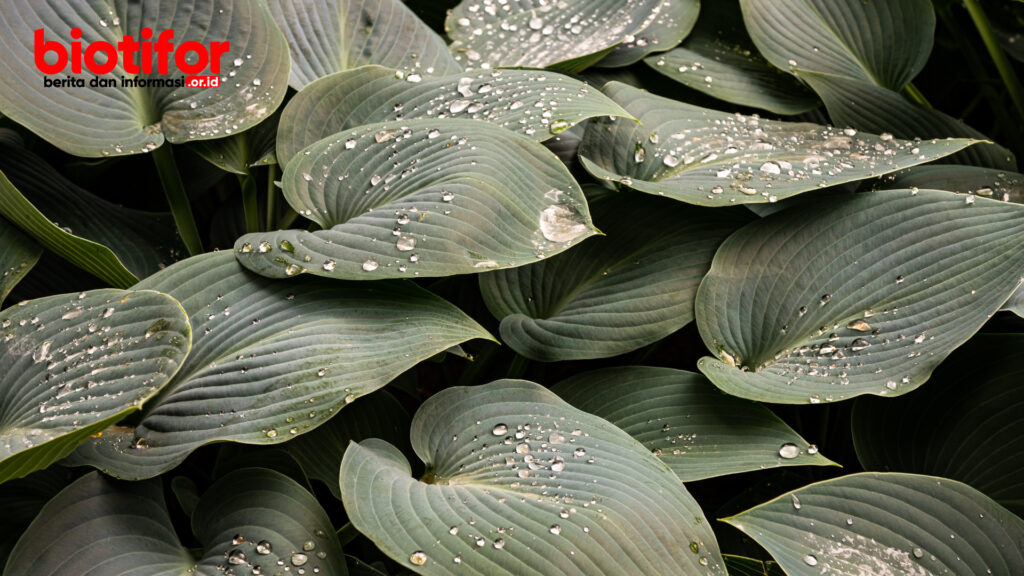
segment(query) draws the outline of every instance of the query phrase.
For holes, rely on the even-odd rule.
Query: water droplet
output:
[[[245,553],[238,549],[233,549],[228,553],[227,560],[229,564],[236,565],[241,565],[247,563],[247,559]]]
[[[256,78],[252,80],[252,84],[255,86],[260,86],[261,84],[261,80],[258,78]]]
[[[817,558],[813,555],[808,554],[804,556],[803,560],[807,565],[811,566],[815,566],[819,563],[818,562]]]
[[[233,60],[233,64],[236,68],[237,67],[241,66],[243,63],[243,59],[241,58],[236,58]]]
[[[239,250],[240,253],[251,253],[253,250],[253,246],[250,242],[245,242],[241,247]]]
[[[301,553],[297,552],[292,554],[290,560],[292,564],[297,567],[305,565],[308,561],[308,555]]]
[[[470,106],[471,102],[469,100],[461,99],[452,102],[449,107],[449,112],[452,114],[456,114],[461,112],[465,110]]]
[[[493,436],[503,436],[508,433],[508,429],[507,425],[503,424],[498,424],[493,427],[492,432]]]
[[[272,553],[272,546],[270,542],[265,540],[263,540],[256,544],[255,549],[258,554],[262,555],[266,555]]]
[[[585,456],[587,451],[583,448],[576,448],[573,453],[574,458],[581,458]]]
[[[668,154],[663,158],[663,162],[667,167],[674,168],[680,164],[680,160],[676,155]]]
[[[868,348],[872,345],[868,341],[862,338],[857,338],[850,344],[850,349],[855,352],[863,350]]]
[[[539,225],[542,235],[549,241],[562,243],[571,241],[586,233],[587,227],[583,217],[576,209],[564,204],[553,204],[541,211]]]
[[[760,170],[763,174],[770,175],[777,175],[781,174],[781,169],[778,163],[768,161],[762,164]]]
[[[914,547],[913,552],[914,557],[919,559],[923,557],[924,553],[922,549],[920,548],[915,548]]]
[[[451,526],[449,530],[449,534],[453,535],[457,535],[459,530],[457,526]]]
[[[375,271],[379,266],[377,262],[371,259],[367,259],[362,265],[362,270],[369,272]]]
[[[554,535],[559,535],[561,531],[561,527],[559,525],[555,524],[549,527],[549,532]]]
[[[566,440],[565,436],[560,433],[556,432],[552,432],[548,438],[548,443],[557,445],[560,444],[564,444]]]
[[[801,503],[799,499],[796,494],[791,494],[791,499],[793,508],[797,510],[801,509],[802,507]]]
[[[354,139],[348,139],[345,143],[345,148],[348,149],[354,149],[357,143],[358,142]]]
[[[324,262],[322,266],[325,271],[333,271],[336,267],[336,261],[332,260],[328,260]]]
[[[537,16],[533,16],[529,21],[529,25],[530,29],[535,30],[540,30],[543,28],[544,24],[543,20]]]
[[[269,438],[275,438],[277,435],[277,431],[272,429],[266,432],[266,436]]]
[[[402,236],[396,241],[396,246],[397,250],[402,251],[410,251],[415,249],[417,243],[416,239],[410,236]],[[365,264],[364,267],[365,270]]]
[[[496,549],[503,549],[505,545],[505,541],[501,538],[497,538],[493,543],[493,547]]]
[[[442,194],[441,198],[443,202],[451,202],[454,198],[455,194],[449,191],[443,191]]]
[[[552,134],[560,134],[564,132],[570,128],[571,124],[565,120],[560,119],[556,120],[550,124],[549,129]]]
[[[44,361],[48,358],[50,349],[52,345],[52,341],[43,341],[40,345],[35,351],[32,356],[35,363],[39,363]]]
[[[867,332],[872,329],[868,322],[863,319],[857,319],[849,322],[846,327],[847,329],[862,332]]]
[[[316,545],[312,540],[308,540],[304,542],[302,547],[304,551],[311,551],[315,549]]]
[[[798,447],[794,444],[790,443],[786,443],[780,447],[778,452],[780,457],[787,459],[791,459],[795,458],[799,455],[800,451]]]

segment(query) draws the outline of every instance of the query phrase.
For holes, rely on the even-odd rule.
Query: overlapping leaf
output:
[[[184,312],[174,299],[158,292],[103,289],[79,294],[53,296],[23,303],[0,312],[0,482],[39,470],[68,454],[89,436],[137,409],[165,385],[184,363],[190,344],[190,328]]]
[[[833,464],[763,405],[723,394],[701,375],[690,372],[665,368],[629,366],[604,369],[576,375],[554,386],[552,391],[577,408],[605,419],[631,435],[670,467],[683,482],[780,466],[827,465]]]
[[[547,361],[610,357],[637,349],[667,336],[693,320],[693,302],[697,287],[710,265],[711,259],[721,240],[751,219],[747,211],[713,211],[646,195],[619,193],[591,205],[597,224],[606,235],[589,240],[576,249],[530,265],[479,276],[485,302],[494,316],[501,320],[501,339],[520,354],[534,360]]]
[[[905,396],[890,400],[864,398],[857,401],[852,415],[853,437],[859,460],[868,470],[909,472],[946,477],[967,483],[1018,514],[1024,512],[1024,477],[1019,473],[1024,467],[1024,454],[1017,443],[1024,434],[1024,388],[1019,385],[1024,368],[1024,336],[1013,334],[980,334],[946,360],[928,385]]]
[[[900,474],[866,474],[847,476],[802,488],[726,520],[765,547],[790,576],[808,576],[826,573],[842,576],[860,576],[864,574],[897,574],[910,576],[1014,574],[1024,565],[1024,522],[973,488],[955,481],[935,477]]]
[[[3,250],[0,254],[0,305],[1,305],[15,285],[31,270],[38,260],[42,252],[41,247],[26,236],[17,228],[4,219],[0,217],[0,246],[3,246]]]
[[[645,58],[645,63],[658,72],[693,89],[730,103],[759,108],[782,114],[796,114],[815,108],[819,103],[816,97],[798,81],[770,64],[758,53],[743,24],[738,0],[717,0],[712,7],[702,12],[693,31],[682,45],[666,53]]]
[[[439,121],[450,118],[479,119],[516,131],[539,141],[545,140],[588,118],[598,116],[629,116],[626,112],[596,89],[563,75],[548,71],[508,70],[484,70],[433,78],[424,78],[414,83],[396,77],[394,70],[375,66],[366,67],[331,75],[311,83],[290,101],[283,113],[277,140],[278,155],[285,164],[304,148],[328,136],[363,125],[380,122],[435,118]]]
[[[449,388],[430,398],[414,416],[411,436],[416,453],[428,466],[425,480],[412,479],[408,461],[397,449],[383,441],[369,440],[349,446],[341,467],[341,485],[345,508],[354,526],[397,562],[422,574],[571,574],[604,575],[637,574],[726,574],[715,539],[699,507],[668,468],[631,437],[604,420],[571,407],[546,389],[530,382],[505,380],[470,388]]]
[[[479,121],[450,119],[383,123],[361,126],[319,141],[287,164],[283,179],[285,197],[298,212],[326,229],[314,232],[291,230],[242,236],[235,245],[240,263],[255,272],[272,277],[286,277],[305,273],[335,278],[370,280],[419,276],[447,276],[517,266],[563,251],[595,233],[583,193],[564,165],[540,144],[529,138]]]
[[[713,206],[772,202],[807,191],[884,174],[953,154],[975,142],[968,140],[905,141],[893,139],[891,134],[875,135],[806,123],[779,122],[702,108],[653,95],[625,84],[611,83],[603,89],[614,100],[623,105],[642,124],[605,120],[591,122],[579,151],[583,165],[595,178],[624,185],[647,193],[665,195],[688,203]]]
[[[656,21],[663,0],[570,0],[554,3],[543,0],[512,0],[501,4],[492,0],[464,0],[449,13],[445,26],[456,60],[468,68],[493,68],[501,66],[548,67],[578,72],[598,62],[630,36],[638,34]]]
[[[60,174],[42,159],[26,149],[0,140],[0,213],[49,250],[79,268],[116,287],[126,288],[171,263],[180,255],[180,244],[170,215],[128,209],[105,200],[81,188]]]
[[[134,427],[114,427],[82,447],[71,457],[78,464],[91,464],[117,476],[132,479],[150,477],[171,469],[198,446],[222,440],[264,445],[279,443],[319,426],[353,400],[379,388],[420,361],[468,339],[490,336],[455,307],[414,286],[401,283],[343,284],[308,278],[286,283],[271,281],[244,271],[229,252],[189,258],[139,283],[139,288],[164,290],[177,298],[188,313],[194,332],[193,350],[177,377],[150,403]]]
[[[926,188],[951,191],[991,198],[1004,201],[1024,204],[1024,174],[974,166],[942,164],[915,167],[906,171],[896,173],[882,179],[882,187],[892,189]]]
[[[0,111],[68,153],[89,157],[131,154],[153,150],[166,140],[172,143],[214,138],[253,126],[273,112],[285,96],[289,66],[287,43],[262,3],[245,0],[156,0],[146,3],[97,0],[49,5],[31,0],[13,0],[0,6],[0,47],[7,56],[0,65],[0,75],[9,80],[0,84]],[[200,42],[209,50],[212,42],[227,42],[230,49],[201,73],[222,77],[219,87],[206,88],[121,86],[121,77],[149,80],[178,80],[187,76],[172,62],[161,75],[154,50],[151,73],[129,73],[121,60],[109,73],[99,76],[84,67],[73,76],[85,82],[83,87],[44,87],[44,74],[34,63],[33,30],[43,29],[46,40],[58,43],[66,50],[71,28],[82,30],[81,45],[102,41],[115,45],[128,35],[140,40],[143,27],[155,31],[174,30],[173,42],[179,47],[186,41]],[[115,83],[107,87],[89,87],[90,82],[98,78]],[[52,50],[45,58],[51,65],[58,57]]]
[[[275,114],[253,128],[225,138],[197,141],[190,144],[189,148],[214,165],[226,171],[241,175],[250,175],[250,168],[278,163],[275,153],[275,142],[280,114]]]
[[[55,576],[85,569],[104,574],[139,574],[170,576],[188,573],[202,576],[274,574],[286,566],[289,572],[338,576],[347,575],[344,555],[328,517],[314,497],[289,478],[269,469],[247,468],[230,473],[214,484],[200,500],[192,520],[192,529],[203,548],[195,559],[175,532],[159,480],[140,482],[120,482],[93,472],[80,478],[50,501],[22,537],[12,553],[4,573],[9,576]]]
[[[292,62],[290,83],[298,91],[319,78],[368,64],[377,64],[400,70],[404,76],[413,81],[428,75],[454,74],[462,69],[449,52],[443,40],[428,27],[399,0],[269,0],[270,9],[289,42]]]
[[[699,289],[696,302],[696,319],[704,342],[717,358],[702,358],[699,369],[726,392],[748,398],[781,403],[829,402],[864,394],[899,396],[922,385],[942,359],[976,332],[1019,285],[1024,258],[1015,245],[1024,238],[1024,206],[944,191],[895,190],[855,194],[794,207],[748,225],[724,241]]]
[[[700,14],[700,0],[665,0],[654,10],[656,14],[651,22],[642,30],[629,36],[598,63],[602,67],[618,67],[627,66],[639,61],[649,54],[669,50],[676,46],[689,35]]]

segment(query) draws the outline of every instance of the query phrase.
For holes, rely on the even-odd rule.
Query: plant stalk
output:
[[[349,521],[336,531],[342,546],[347,545],[361,534],[359,533]]]
[[[251,174],[242,175],[239,173],[238,178],[242,194],[243,206],[247,233],[260,232],[258,190],[255,180]]]
[[[270,231],[275,229],[277,208],[277,199],[278,193],[274,182],[277,175],[277,164],[271,164],[268,166],[267,179],[266,204],[266,230]]]
[[[1000,75],[1014,103],[1019,117],[1024,120],[1024,91],[1011,63],[998,43],[995,34],[985,13],[977,0],[964,0],[964,5],[969,13]]]
[[[908,83],[902,91],[914,101],[926,108],[932,108],[932,106],[922,92],[912,83]]]
[[[169,143],[165,143],[153,150],[152,155],[179,233],[190,255],[197,255],[203,252],[202,242],[179,171],[175,162],[173,152]]]

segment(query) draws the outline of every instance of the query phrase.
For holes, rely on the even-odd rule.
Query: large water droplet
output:
[[[308,556],[302,553],[296,552],[291,555],[290,560],[292,564],[297,567],[305,565],[308,561]]]
[[[862,338],[857,338],[850,344],[850,349],[855,352],[863,350],[868,348],[872,345],[868,341]]]
[[[556,204],[546,207],[540,214],[539,226],[544,237],[549,241],[562,243],[571,241],[586,233],[587,227],[583,217],[576,209],[564,204]]]
[[[375,260],[369,259],[362,264],[362,270],[369,272],[375,271],[379,266],[379,265]]]
[[[44,361],[48,358],[50,349],[52,345],[52,341],[43,341],[40,345],[34,352],[32,356],[35,363],[39,363]]]
[[[258,554],[262,555],[266,555],[272,553],[272,546],[270,542],[265,540],[263,540],[256,544],[255,550]]]
[[[493,436],[503,436],[508,433],[508,429],[507,425],[503,424],[498,424],[493,427],[492,432]]]
[[[816,566],[818,563],[818,559],[813,555],[809,554],[804,556],[803,560],[807,565],[812,566]]]
[[[558,524],[554,524],[549,527],[549,532],[554,535],[559,535],[561,532],[561,528]]]
[[[780,447],[778,452],[780,457],[787,459],[791,459],[795,458],[799,456],[800,452],[799,448],[794,444],[790,443],[786,443]]]
[[[402,236],[396,241],[396,246],[397,250],[402,251],[410,251],[415,249],[417,243],[416,239],[410,236]]]

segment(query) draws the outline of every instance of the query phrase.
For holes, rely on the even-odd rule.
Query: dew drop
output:
[[[291,555],[290,560],[292,564],[297,567],[305,565],[308,561],[308,556],[302,553],[296,552]]]
[[[507,425],[503,424],[498,424],[493,427],[492,432],[493,436],[504,436],[508,433],[508,429]]]
[[[554,535],[559,535],[561,532],[561,528],[557,523],[549,527],[549,532]]]
[[[855,352],[863,350],[868,348],[872,345],[868,341],[862,338],[857,338],[850,344],[850,349]]]
[[[803,561],[809,566],[817,566],[818,562],[817,558],[813,555],[808,554],[804,556]]]
[[[794,444],[790,443],[786,443],[780,447],[778,452],[780,457],[787,459],[791,459],[795,458],[799,455],[800,451],[798,447]]]
[[[269,541],[263,540],[256,544],[255,550],[258,554],[262,555],[266,555],[272,553],[272,546]]]
[[[847,329],[862,332],[867,332],[872,329],[868,322],[863,319],[856,319],[849,322],[846,327]]]
[[[375,260],[369,259],[362,264],[362,270],[369,272],[375,271],[379,266],[379,265]]]
[[[587,227],[583,217],[576,209],[564,204],[553,204],[541,211],[539,225],[542,235],[549,241],[561,243],[572,241],[586,233]]]
[[[234,565],[241,565],[247,563],[247,559],[245,553],[238,549],[233,549],[228,553],[227,558],[228,563]]]
[[[397,250],[405,252],[415,249],[417,243],[416,239],[410,236],[402,236],[396,241],[396,246]],[[365,263],[364,268],[365,270]]]

